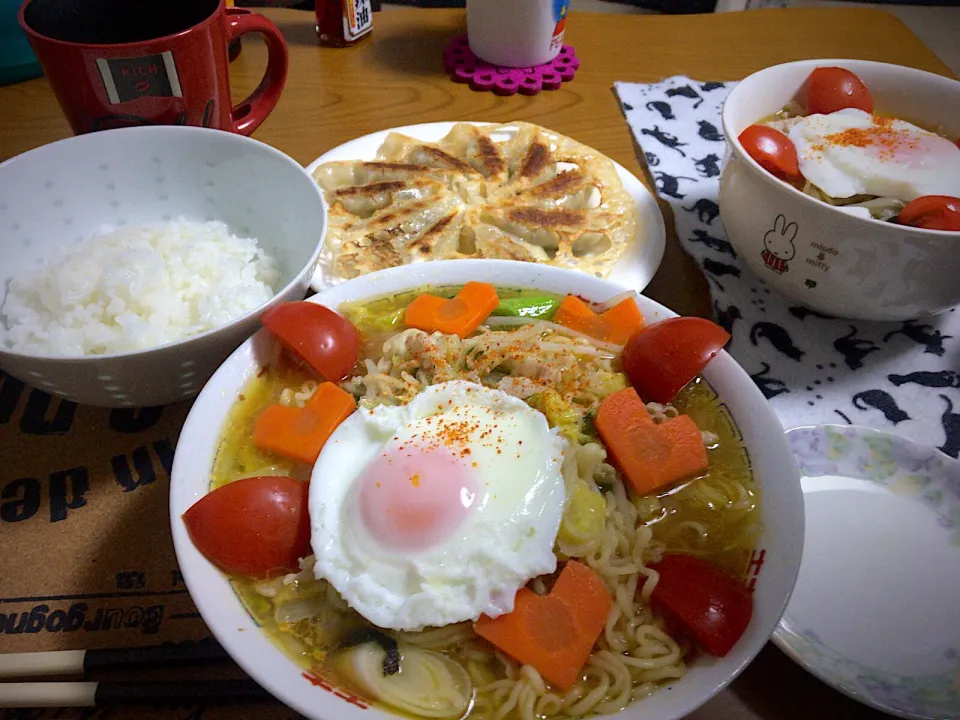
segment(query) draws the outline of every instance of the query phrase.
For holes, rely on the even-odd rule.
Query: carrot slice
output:
[[[642,313],[634,300],[628,297],[623,300],[613,307],[600,314],[600,318],[607,323],[608,329],[607,341],[619,345],[625,344],[634,333],[643,327],[644,321]]]
[[[253,434],[253,441],[257,446],[306,464],[312,465],[316,460],[324,444],[333,432],[356,408],[354,397],[334,383],[326,382],[320,385],[303,408],[289,407],[277,404],[267,407],[257,418]]]
[[[549,596],[540,596],[525,587],[517,592],[514,612],[492,619],[483,615],[475,624],[475,632],[521,663],[532,665],[547,680],[562,690],[567,690],[575,684],[588,657],[604,627],[612,605],[612,601],[602,580],[592,569],[576,561],[567,561]]]
[[[601,401],[595,420],[595,426],[613,460],[638,494],[644,495],[688,477],[702,473],[708,466],[708,459],[699,429],[689,416],[681,415],[658,425],[654,423],[641,399],[633,387],[614,392]]]
[[[596,314],[582,301],[574,295],[567,295],[557,309],[553,317],[553,322],[594,337],[603,332],[602,324]]]
[[[552,321],[562,324],[565,322],[587,321],[592,318],[596,318],[596,315],[589,306],[576,296],[572,295],[567,295],[563,300],[556,311]]]
[[[477,282],[468,282],[455,297],[449,300],[428,294],[419,295],[405,310],[404,321],[407,326],[430,332],[441,332],[465,337],[471,333],[486,319],[500,302],[493,284]]]
[[[553,318],[553,322],[585,334],[602,341],[620,345],[625,344],[635,332],[643,327],[644,319],[635,301],[628,297],[613,307],[598,315],[585,303],[574,295],[568,295],[560,305]]]

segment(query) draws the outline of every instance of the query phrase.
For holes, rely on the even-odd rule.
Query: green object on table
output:
[[[551,297],[518,297],[502,299],[492,313],[493,315],[504,316],[529,317],[529,318],[546,319],[552,318],[561,301],[560,299]]]
[[[18,14],[21,0],[0,0],[0,85],[10,84],[41,76],[42,69],[34,54],[25,34],[19,25]]]

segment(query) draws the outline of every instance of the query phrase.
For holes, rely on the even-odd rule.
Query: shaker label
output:
[[[369,32],[372,28],[372,6],[370,0],[343,0],[344,15],[343,19],[344,35],[346,40],[353,40]]]
[[[558,52],[562,47],[565,30],[566,18],[568,13],[570,0],[554,0],[553,5],[554,18],[556,22],[550,45],[550,53]]]
[[[555,51],[559,52],[562,49],[563,45],[564,32],[562,31],[553,37],[550,44],[550,52],[552,53]]]
[[[172,52],[168,51],[162,53],[129,58],[96,59],[108,98],[112,105],[135,100],[142,97],[182,97],[182,91]]]

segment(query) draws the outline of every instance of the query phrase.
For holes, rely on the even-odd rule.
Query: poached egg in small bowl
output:
[[[800,170],[804,177],[828,196],[840,199],[863,195],[897,198],[908,201],[927,195],[960,196],[960,147],[943,137],[909,122],[890,117],[877,116],[854,107],[827,114],[815,114],[800,118],[789,128],[788,136],[797,149]]]

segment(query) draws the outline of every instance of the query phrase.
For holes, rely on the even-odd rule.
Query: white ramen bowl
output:
[[[399,716],[375,707],[363,711],[328,689],[311,683],[300,668],[262,632],[240,602],[228,579],[199,553],[188,536],[181,515],[209,491],[211,474],[222,427],[241,390],[266,362],[274,339],[263,329],[234,352],[207,383],[194,404],[181,433],[172,470],[170,498],[171,525],[177,560],[189,591],[207,626],[241,667],[264,688],[303,715],[314,720],[396,720]],[[612,716],[619,719],[670,720],[687,715],[732,681],[766,643],[782,615],[798,574],[803,540],[803,505],[798,472],[779,421],[754,383],[729,355],[722,351],[703,373],[741,430],[761,491],[761,517],[764,528],[755,552],[754,616],[744,636],[722,660],[699,656],[682,679]],[[454,260],[392,268],[347,281],[309,299],[336,309],[340,304],[433,285],[462,284],[474,279],[512,288],[532,288],[558,293],[574,293],[599,302],[624,291],[620,286],[576,272],[542,265],[496,260]],[[646,320],[652,323],[676,314],[643,296],[638,300]]]
[[[0,370],[48,392],[87,404],[116,407],[159,405],[194,396],[224,359],[258,327],[258,318],[267,308],[284,301],[302,299],[317,262],[326,226],[326,210],[320,190],[303,168],[288,156],[264,143],[236,134],[195,127],[157,126],[111,130],[72,137],[25,153],[0,164],[0,306],[7,291],[7,281],[25,269],[39,266],[54,250],[99,234],[104,226],[119,227],[178,219],[223,221],[236,236],[253,237],[278,263],[281,273],[272,300],[218,328],[181,340],[141,351],[78,357],[58,357],[17,352],[0,346]]]
[[[840,66],[857,74],[872,94],[877,112],[904,119],[927,129],[943,131],[951,140],[960,136],[960,82],[939,75],[905,67],[870,61],[824,59],[793,62],[765,68],[741,81],[726,99],[721,119],[728,146],[720,184],[720,212],[726,231],[738,254],[757,275],[790,298],[820,312],[839,317],[873,320],[905,320],[930,315],[960,304],[960,232],[926,230],[854,216],[810,196],[772,176],[747,155],[737,138],[744,129],[778,112],[801,92],[809,75],[818,66]],[[762,256],[766,248],[785,261],[785,270],[767,267]]]

